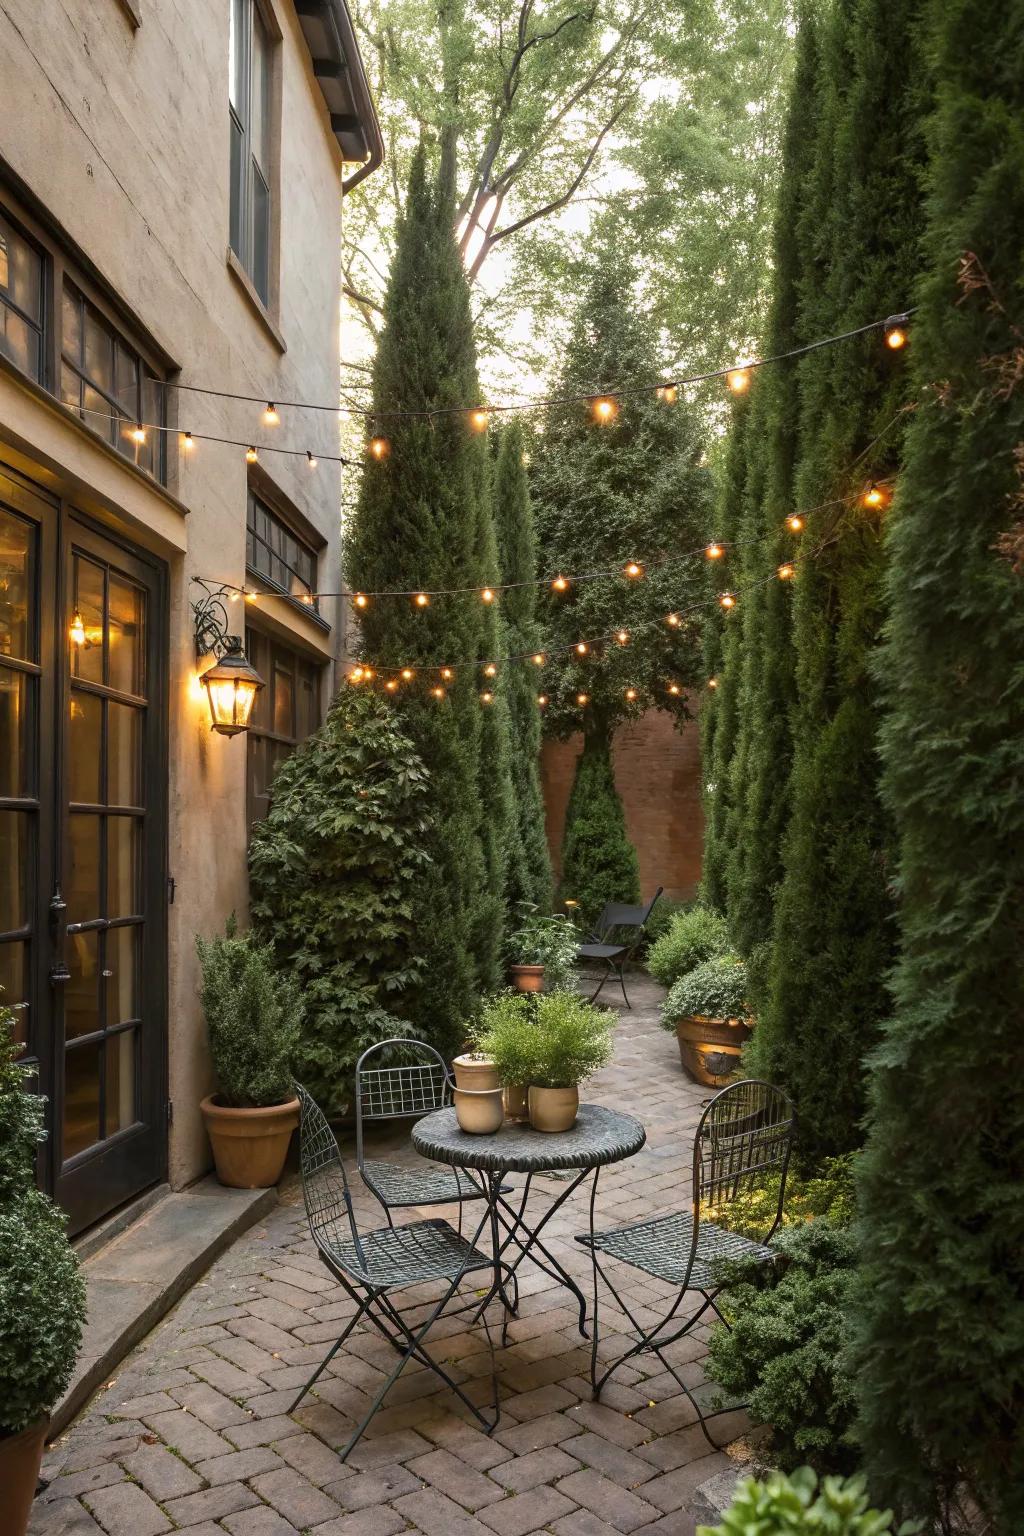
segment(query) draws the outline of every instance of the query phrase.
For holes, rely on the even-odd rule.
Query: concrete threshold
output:
[[[129,1353],[239,1235],[274,1208],[278,1191],[229,1189],[210,1176],[179,1192],[168,1192],[152,1203],[144,1202],[136,1220],[126,1227],[117,1226],[109,1241],[97,1248],[87,1242],[83,1266],[87,1287],[87,1322],[75,1374],[64,1398],[52,1414],[50,1438],[62,1430]]]

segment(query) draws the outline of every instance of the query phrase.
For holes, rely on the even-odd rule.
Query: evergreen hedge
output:
[[[639,868],[635,849],[628,839],[622,805],[615,783],[610,749],[603,738],[586,735],[567,808],[562,857],[561,895],[577,900],[584,923],[593,925],[606,902],[638,903],[640,899]]]

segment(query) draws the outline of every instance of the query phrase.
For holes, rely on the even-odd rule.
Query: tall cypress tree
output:
[[[393,697],[407,731],[431,775],[434,799],[445,811],[427,840],[431,860],[417,894],[411,945],[424,962],[421,984],[395,1003],[425,1037],[445,1047],[460,1039],[476,1002],[478,967],[474,946],[489,911],[479,786],[481,722],[480,685],[473,662],[482,656],[484,608],[475,592],[492,574],[484,565],[493,554],[486,541],[487,448],[462,413],[450,409],[479,399],[468,288],[454,237],[450,175],[430,187],[422,152],[415,159],[385,306],[385,322],[374,366],[372,428],[389,444],[386,455],[368,462],[346,551],[346,577],[355,591],[412,591],[468,587],[467,594],[434,599],[423,609],[404,598],[380,597],[359,612],[364,656],[383,682],[383,669],[409,666],[417,676]],[[436,668],[449,662],[456,676],[443,684]],[[396,414],[413,410],[451,412],[430,417]],[[444,699],[433,698],[431,687],[446,688]]]
[[[884,977],[892,955],[892,898],[886,860],[887,831],[878,792],[876,702],[869,669],[881,625],[883,516],[850,498],[873,479],[886,480],[896,469],[908,390],[905,370],[875,331],[810,355],[800,368],[801,415],[795,496],[809,509],[795,584],[794,637],[798,699],[794,720],[794,756],[783,876],[775,911],[767,1000],[760,1019],[758,1057],[797,1100],[802,1154],[808,1161],[858,1145],[863,1108],[864,1060],[886,1006]],[[820,335],[855,328],[905,305],[919,265],[920,80],[911,67],[921,0],[840,0],[825,36],[822,128],[805,217],[813,221],[826,279],[811,268],[802,281],[801,324]]]
[[[515,661],[506,669],[504,691],[509,720],[512,801],[505,852],[505,891],[509,919],[514,922],[521,904],[530,903],[546,913],[552,903],[552,880],[539,771],[541,715],[537,700],[538,686],[532,665]],[[510,588],[503,595],[500,615],[504,655],[521,656],[541,650],[541,636],[537,613],[537,547],[525,462],[525,438],[520,424],[515,421],[502,431],[494,466],[494,513],[501,581]]]
[[[958,1484],[976,1508],[970,1528],[1010,1536],[1024,1530],[1024,1051],[1021,1028],[1024,958],[1024,570],[1012,562],[1024,510],[1024,388],[1020,366],[1024,321],[1021,251],[1024,246],[1024,3],[1020,0],[948,0],[932,8],[926,42],[937,70],[937,107],[930,130],[928,273],[910,337],[917,396],[888,540],[887,633],[876,672],[886,711],[881,737],[884,796],[897,833],[899,954],[892,985],[893,1011],[872,1062],[868,1138],[859,1178],[862,1262],[856,1321],[862,1440],[878,1496],[946,1532]]]

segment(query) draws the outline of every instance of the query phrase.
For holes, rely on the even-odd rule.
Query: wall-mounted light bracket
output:
[[[211,716],[211,730],[229,736],[247,731],[256,695],[266,685],[245,654],[242,638],[228,632],[229,620],[226,603],[237,590],[222,584],[215,586],[199,578],[191,578],[202,594],[192,601],[196,660],[212,655],[216,658],[215,664],[200,675],[199,681],[206,690]]]

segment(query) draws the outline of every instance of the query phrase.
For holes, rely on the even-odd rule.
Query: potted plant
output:
[[[233,918],[223,938],[195,940],[202,973],[201,994],[218,1092],[203,1099],[201,1106],[220,1182],[232,1188],[265,1188],[275,1185],[281,1174],[299,1111],[291,1073],[291,1058],[297,1038],[301,1008],[298,992],[291,979],[274,969],[271,948],[257,943],[251,934],[238,935]]]
[[[717,1526],[698,1525],[697,1536],[734,1536],[740,1532],[756,1533],[760,1536],[819,1536],[826,1531],[832,1536],[921,1536],[923,1526],[917,1521],[898,1524],[891,1510],[872,1508],[863,1475],[843,1480],[837,1476],[818,1478],[813,1470],[804,1466],[789,1474],[772,1470],[762,1482],[750,1477],[739,1480],[730,1507],[723,1512],[723,1522]]]
[[[24,1091],[28,1070],[17,1064],[11,1011],[0,1007],[0,1485],[4,1533],[22,1536],[27,1529],[52,1407],[60,1399],[70,1379],[80,1344],[85,1313],[85,1287],[76,1255],[66,1238],[66,1217],[52,1201],[33,1187],[36,1146],[43,1138],[43,1100]]]
[[[665,929],[653,942],[647,956],[648,970],[664,987],[671,987],[678,979],[706,961],[728,952],[730,947],[728,928],[724,917],[713,909],[699,903],[673,913]]]
[[[705,961],[683,976],[673,985],[662,1006],[662,1023],[677,1034],[682,1067],[694,1080],[707,1086],[722,1086],[738,1065],[742,1047],[750,1037],[752,1025],[745,997],[747,985],[746,966],[735,954],[725,954]]]
[[[484,1008],[481,1019],[481,1043],[493,1062],[503,1090],[505,1114],[511,1119],[524,1120],[528,1117],[528,1091],[537,1063],[537,1029],[530,998],[518,992],[505,992],[489,1000]]]
[[[535,1019],[536,1051],[528,1097],[530,1125],[536,1130],[554,1132],[569,1130],[575,1122],[579,1104],[579,1084],[607,1063],[612,1051],[611,1031],[616,1017],[609,1011],[597,1009],[581,997],[569,992],[551,992],[537,998]]]
[[[506,944],[511,980],[516,989],[523,992],[540,992],[546,986],[549,991],[564,988],[571,982],[579,943],[578,930],[565,914],[544,915],[533,904],[522,904],[523,919],[519,928],[510,935]]]

